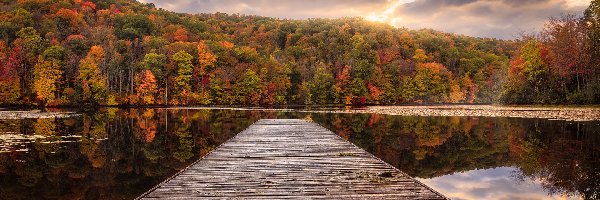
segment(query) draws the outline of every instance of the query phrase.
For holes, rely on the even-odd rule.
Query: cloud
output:
[[[581,14],[585,7],[589,4],[589,0],[585,4],[580,2],[585,0],[511,0],[416,0],[415,2],[403,4],[397,8],[393,15],[402,19],[395,22],[394,25],[416,29],[423,28],[429,28],[462,34],[485,37],[493,37],[506,39],[513,38],[523,31],[528,32],[538,31],[549,17],[556,16],[563,14]]]
[[[521,31],[530,32],[539,31],[547,19],[552,16],[558,16],[565,13],[580,14],[589,4],[591,0],[140,0],[143,2],[155,4],[159,7],[178,12],[195,13],[211,13],[218,12],[257,15],[289,19],[324,18],[336,18],[350,16],[362,16],[368,19],[389,23],[395,26],[415,29],[428,28],[449,32],[480,37],[493,37],[505,39],[515,38]]]
[[[557,199],[561,198],[570,199],[578,199],[575,197],[567,197],[560,195],[549,196],[543,188],[540,180],[533,180],[527,179],[523,181],[519,181],[514,178],[515,173],[519,173],[518,169],[510,167],[499,167],[490,169],[474,170],[427,179],[418,179],[422,182],[437,191],[452,199],[483,199],[496,200],[519,199]]]
[[[323,18],[336,18],[348,16],[361,16],[365,11],[372,10],[380,10],[384,8],[390,0],[296,0],[292,1],[278,0],[140,0],[143,2],[156,4],[159,7],[178,12],[195,13],[212,13],[217,12],[246,14],[251,15],[257,15],[290,19]]]

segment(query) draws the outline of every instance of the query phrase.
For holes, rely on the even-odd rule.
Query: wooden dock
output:
[[[221,199],[225,198],[246,199],[446,199],[444,196],[363,150],[344,140],[325,128],[315,123],[296,119],[264,119],[258,121],[242,132],[184,170],[142,195],[141,199],[163,198],[168,199]]]

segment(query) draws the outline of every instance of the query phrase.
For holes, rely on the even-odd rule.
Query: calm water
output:
[[[529,199],[600,198],[600,122],[571,122],[530,119],[455,117],[408,117],[371,114],[335,114],[240,110],[134,109],[105,109],[71,118],[49,119],[0,120],[0,199],[133,199],[199,158],[261,118],[304,118],[308,115],[315,121],[335,132],[341,136],[453,199]]]

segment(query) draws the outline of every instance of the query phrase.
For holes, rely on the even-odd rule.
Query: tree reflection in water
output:
[[[548,195],[581,195],[586,199],[598,199],[600,194],[600,125],[596,122],[577,122],[555,121],[540,119],[459,117],[414,117],[371,114],[312,114],[313,119],[369,152],[413,176],[423,178],[431,178],[479,169],[489,169],[506,166],[515,168],[514,184],[529,180],[540,182]]]
[[[130,199],[134,198],[188,165],[261,118],[304,118],[307,113],[263,111],[188,109],[123,109],[109,108],[71,118],[53,119],[0,120],[0,135],[13,134],[22,137],[8,145],[2,144],[0,154],[0,199]],[[598,198],[600,181],[599,157],[600,127],[597,122],[572,122],[508,118],[448,117],[408,117],[371,114],[338,114],[312,113],[312,119],[362,148],[413,176],[432,179],[467,173],[481,175],[495,170],[515,169],[511,184],[517,184],[521,181],[537,180],[549,194],[580,194],[589,199]],[[470,180],[470,184],[480,184],[479,180]]]
[[[0,154],[0,199],[133,199],[139,195],[196,160],[262,117],[273,118],[281,117],[282,113],[250,111],[212,110],[119,109],[109,108],[96,112],[86,113],[79,117],[63,119],[33,119],[5,121],[0,122],[0,134],[15,132],[19,135],[41,135],[37,140],[23,141],[10,147],[13,151]]]

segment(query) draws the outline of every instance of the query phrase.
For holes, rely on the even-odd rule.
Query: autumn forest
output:
[[[571,104],[600,104],[600,0],[594,0],[585,12],[575,15],[568,14],[549,19],[543,29],[536,33],[526,33],[516,40],[482,38],[446,33],[428,29],[412,30],[369,21],[358,17],[331,19],[292,20],[234,14],[190,14],[176,13],[132,0],[0,0],[0,105],[62,106],[99,105],[294,105],[329,104],[380,105],[432,103]]]

